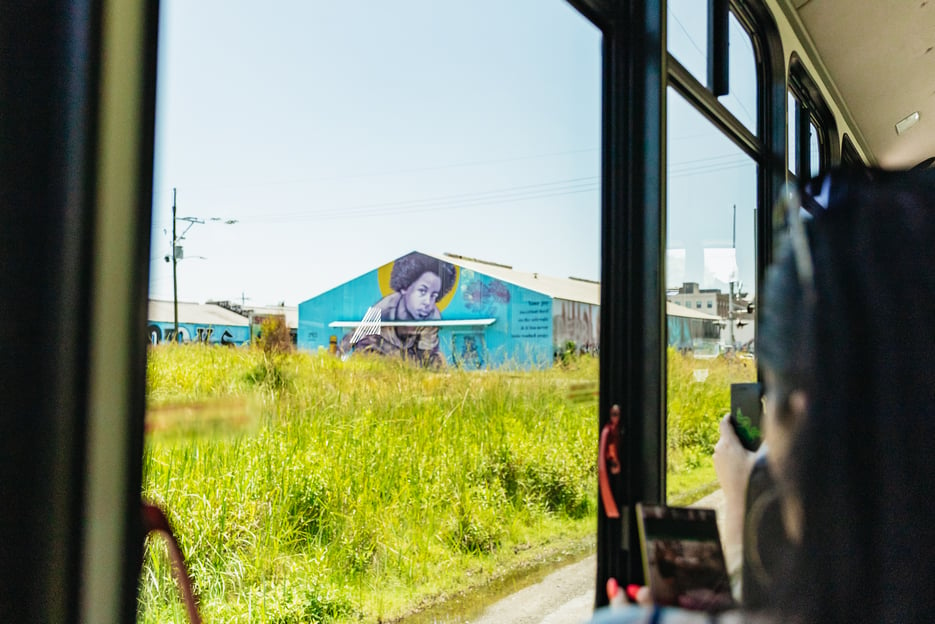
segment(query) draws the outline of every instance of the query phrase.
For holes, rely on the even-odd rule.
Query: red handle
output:
[[[609,474],[619,474],[620,468],[617,451],[619,414],[619,406],[615,405],[611,408],[610,420],[602,429],[600,438],[598,463],[599,489],[606,516],[610,518],[619,518],[620,516],[609,482]]]
[[[168,544],[170,556],[174,565],[172,566],[183,597],[191,624],[201,624],[202,620],[197,609],[195,596],[192,583],[187,570],[181,550],[165,514],[158,506],[143,502],[142,507],[142,515],[144,531],[147,535],[151,532],[161,533],[165,538]]]

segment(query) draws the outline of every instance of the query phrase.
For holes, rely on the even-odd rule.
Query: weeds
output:
[[[591,356],[569,359],[566,365],[538,371],[427,371],[392,359],[359,357],[343,362],[327,354],[169,344],[150,349],[147,384],[151,418],[144,459],[144,496],[166,507],[191,569],[206,621],[243,622],[289,622],[376,621],[392,619],[425,600],[463,588],[465,570],[489,569],[560,535],[584,539],[593,534],[596,503],[595,459],[598,423],[596,397],[573,390],[583,384],[596,387],[599,360]],[[669,360],[669,432],[670,480],[693,489],[704,487],[689,476],[704,469],[717,433],[717,421],[729,403],[728,383],[753,377],[753,366],[709,360],[707,381],[695,382],[696,361],[672,353]],[[140,585],[139,622],[183,621],[164,551],[154,545],[147,549]],[[205,404],[212,405],[210,429],[192,425]],[[201,406],[191,415],[180,416],[186,403]],[[222,430],[227,409],[231,426]]]
[[[547,542],[558,521],[562,533],[587,536],[594,526],[582,513],[594,508],[595,483],[590,456],[596,441],[596,402],[569,404],[563,391],[565,373],[557,371],[508,372],[428,371],[384,358],[352,358],[345,363],[326,354],[173,346],[151,350],[149,400],[155,415],[182,401],[227,401],[238,397],[253,410],[254,427],[238,427],[226,435],[189,426],[184,436],[167,425],[153,429],[146,442],[144,496],[165,505],[172,517],[197,586],[206,620],[235,622],[375,620],[395,617],[420,601],[456,587],[462,570],[477,567],[479,561],[512,553],[512,545]],[[141,578],[140,622],[176,620],[171,581],[162,575],[168,565],[156,549],[149,549]],[[596,360],[589,371],[597,379]],[[566,456],[565,465],[552,461]]]

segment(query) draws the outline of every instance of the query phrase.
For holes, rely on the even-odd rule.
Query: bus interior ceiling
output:
[[[935,2],[928,0],[780,0],[793,25],[798,21],[806,32],[797,34],[803,45],[812,45],[822,66],[819,70],[831,84],[832,94],[843,106],[870,152],[872,163],[885,168],[911,168],[935,156]],[[896,124],[917,112],[918,123],[901,134],[897,133]]]

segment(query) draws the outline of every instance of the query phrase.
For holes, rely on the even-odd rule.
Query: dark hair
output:
[[[808,394],[808,414],[791,444],[788,480],[800,499],[803,515],[802,541],[778,587],[775,606],[781,614],[801,622],[926,622],[935,612],[935,568],[931,565],[935,546],[935,368],[935,172],[875,172],[873,181],[842,171],[834,204],[816,216],[807,229],[814,268],[814,304],[805,305],[792,252],[786,250],[766,278],[757,349],[762,362],[790,389],[803,388]]]
[[[777,256],[776,262],[768,268],[760,299],[761,303],[756,349],[759,363],[772,372],[780,388],[765,388],[772,396],[786,398],[791,391],[797,389],[808,391],[812,377],[815,343],[808,335],[811,323],[808,317],[810,311],[806,307],[792,247],[789,241],[785,240]]]
[[[451,290],[456,280],[456,270],[452,264],[418,252],[412,252],[395,260],[390,277],[390,285],[393,290],[399,291],[407,288],[423,274],[429,272],[438,275],[441,280],[441,285],[438,297],[441,298]]]

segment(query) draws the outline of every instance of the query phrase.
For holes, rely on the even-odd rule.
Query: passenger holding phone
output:
[[[720,437],[714,448],[713,461],[716,474],[725,499],[722,539],[728,570],[733,579],[742,573],[744,523],[747,486],[757,458],[757,453],[747,449],[742,445],[732,426],[730,414],[726,414],[719,422]],[[743,584],[739,583],[741,589],[739,598],[743,596]],[[759,454],[765,453],[766,447],[762,446]]]
[[[716,621],[819,623],[890,622],[930,622],[935,614],[935,495],[935,247],[935,171],[873,172],[872,183],[861,173],[838,172],[831,185],[832,205],[816,214],[806,235],[794,202],[789,244],[766,276],[757,347],[766,390],[765,429],[769,475],[774,477],[783,527],[791,543],[776,569],[765,612],[737,611],[717,616],[674,609],[626,608],[596,612],[592,624],[643,622],[669,624]],[[750,466],[749,458],[723,422],[716,461],[722,465]],[[722,481],[726,495],[736,502],[742,479]]]

